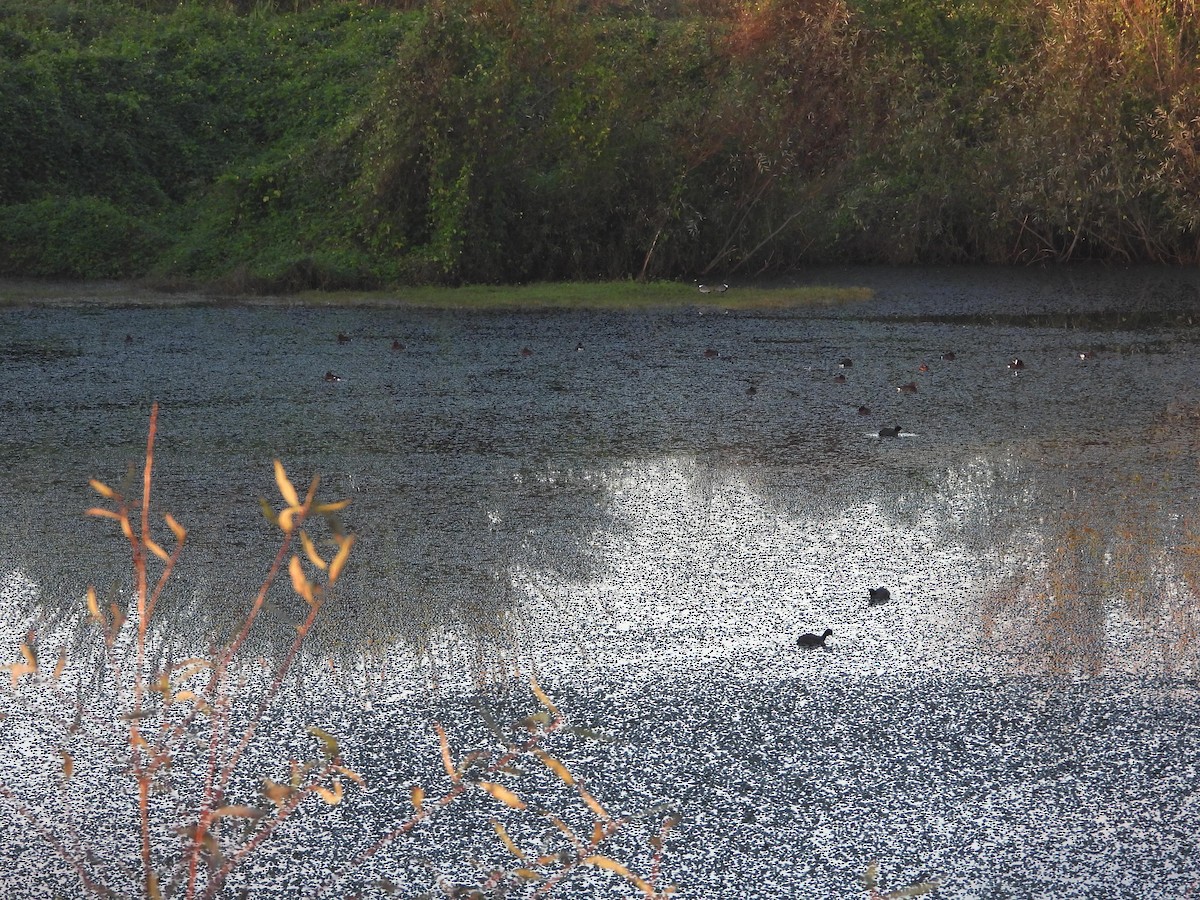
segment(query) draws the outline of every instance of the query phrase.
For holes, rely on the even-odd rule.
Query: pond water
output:
[[[192,637],[223,634],[251,596],[274,549],[256,498],[275,496],[270,461],[280,457],[298,482],[321,472],[325,498],[352,497],[345,519],[360,539],[282,721],[327,721],[374,786],[366,801],[297,822],[292,876],[272,849],[247,876],[262,896],[285,895],[388,820],[388,803],[438,759],[426,724],[433,714],[469,730],[479,704],[510,703],[513,676],[534,670],[573,716],[620,739],[574,751],[605,803],[628,812],[670,802],[682,814],[663,872],[685,897],[861,897],[857,877],[877,858],[885,888],[939,876],[942,897],[1180,897],[1200,889],[1195,754],[1200,572],[1200,367],[1196,355],[1200,276],[1185,270],[853,270],[816,271],[812,282],[872,286],[875,299],[842,307],[779,311],[478,313],[204,303],[103,289],[0,310],[0,583],[6,652],[14,655],[28,627],[78,617],[86,583],[129,585],[108,523],[82,519],[91,475],[114,484],[140,459],[151,401],[161,402],[157,496],[192,532],[166,618]],[[409,897],[432,884],[427,855],[446,871],[503,850],[483,817],[409,857],[398,851],[380,870]],[[255,651],[283,647],[299,606],[280,591]],[[30,838],[9,822],[10,889],[37,867]],[[618,879],[595,876],[563,896],[621,896]],[[825,650],[797,650],[797,634],[833,629]],[[870,607],[867,590],[883,584],[892,600]]]

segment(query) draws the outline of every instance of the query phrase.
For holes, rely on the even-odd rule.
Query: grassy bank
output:
[[[30,281],[0,281],[0,307],[28,305],[120,305],[124,306],[205,305],[242,303],[317,306],[411,307],[425,309],[504,310],[626,310],[674,308],[707,308],[731,310],[776,309],[810,306],[831,306],[869,299],[873,293],[867,288],[814,285],[771,288],[734,288],[722,293],[700,293],[695,286],[669,282],[575,282],[506,286],[480,285],[456,287],[425,285],[370,291],[330,291],[307,290],[284,295],[231,295],[184,292],[167,293],[121,282],[71,284]]]
[[[389,285],[589,280],[749,278],[814,262],[1196,261],[1200,205],[1200,22],[1193,0],[1148,5],[1112,0],[786,0],[727,4],[682,0],[669,3],[453,0],[388,4],[323,0],[245,3],[220,0],[18,0],[0,12],[0,275],[163,280],[214,284],[227,293],[378,288]]]

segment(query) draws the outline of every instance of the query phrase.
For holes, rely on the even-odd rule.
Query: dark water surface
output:
[[[360,540],[315,646],[334,674],[312,673],[280,724],[329,721],[374,787],[365,800],[306,818],[290,838],[307,848],[292,877],[275,849],[251,875],[280,895],[388,819],[389,803],[438,766],[425,723],[433,712],[470,728],[474,684],[534,668],[570,711],[621,740],[574,749],[606,804],[629,812],[671,801],[683,812],[665,872],[685,897],[855,897],[866,864],[879,858],[885,887],[941,876],[943,897],[1184,897],[1200,888],[1195,758],[1200,569],[1200,365],[1196,353],[1200,276],[1180,270],[865,270],[816,272],[813,281],[873,286],[876,299],[840,308],[767,312],[493,313],[116,303],[112,300],[0,307],[0,632],[13,656],[30,623],[78,615],[85,584],[122,580],[120,546],[105,523],[82,519],[91,475],[116,484],[140,456],[151,401],[161,402],[158,497],[193,533],[167,617],[195,639],[225,631],[256,585],[273,549],[256,498],[275,495],[270,461],[281,457],[298,482],[320,471],[328,498],[353,497],[346,519]],[[484,819],[383,870],[410,897],[432,883],[424,853],[448,870],[474,856],[504,853]],[[270,651],[299,613],[281,590],[257,647]],[[797,652],[796,634],[833,628],[827,651]],[[34,857],[9,829],[12,871],[28,874]],[[613,880],[599,878],[562,896],[620,896]],[[867,589],[883,584],[893,600],[868,608]],[[0,896],[24,896],[14,874]],[[899,424],[900,438],[879,439],[879,428]]]

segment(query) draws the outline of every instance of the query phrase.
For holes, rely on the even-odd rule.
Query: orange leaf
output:
[[[565,765],[544,751],[538,750],[536,753],[538,759],[560,778],[564,783],[571,786],[575,785],[575,780]]]
[[[276,483],[282,497],[287,504],[292,507],[299,507],[301,504],[296,491],[289,479],[281,463],[278,459],[274,461],[274,470]]]
[[[357,773],[343,766],[337,765],[331,767],[336,771],[340,772],[361,786],[365,786],[365,780]]]
[[[355,537],[352,535],[347,537],[335,537],[339,544],[339,550],[330,564],[329,569],[329,579],[331,583],[337,580],[346,562],[351,549],[355,541]]]
[[[188,531],[182,526],[168,513],[164,517],[165,520],[175,537],[178,543],[182,543],[185,539]]]
[[[411,790],[411,798],[413,805],[418,812],[422,811],[425,794],[424,790],[419,786],[414,785]]]
[[[581,786],[577,785],[577,789],[581,797],[585,803],[595,814],[603,819],[608,820],[611,818],[601,805]]]
[[[52,678],[57,681],[61,676],[67,664],[67,655],[65,647],[60,650],[57,662],[52,674]]]
[[[315,505],[313,509],[314,513],[321,515],[327,515],[331,513],[340,511],[349,506],[352,501],[349,499],[345,500]]]
[[[151,552],[165,562],[170,562],[170,555],[158,544],[150,538],[146,538],[145,541],[146,546],[151,550]]]
[[[522,860],[526,858],[524,854],[511,838],[501,823],[496,820],[491,820],[491,825],[506,847],[513,855]]]
[[[545,708],[557,719],[561,718],[560,712],[540,686],[535,676],[531,676],[530,679],[532,691]]]
[[[114,500],[118,500],[119,496],[114,490],[95,478],[91,478],[88,483],[96,492],[107,499]]]
[[[643,879],[629,871],[627,867],[617,861],[602,855],[594,855],[586,858],[581,862],[585,865],[593,865],[613,872],[621,876],[635,885],[649,896],[655,896],[654,888]]]
[[[289,572],[294,590],[310,604],[314,604],[314,597],[311,583],[307,579],[303,572],[301,561],[297,555],[293,555],[289,563]]]
[[[113,519],[119,521],[123,519],[122,515],[116,512],[102,508],[94,507],[86,510],[84,514],[99,517],[103,517]]]
[[[89,585],[87,589],[87,603],[89,614],[93,621],[103,625],[105,620],[100,610],[96,592],[93,586]]]
[[[333,783],[333,788],[329,789],[316,785],[315,790],[327,804],[332,806],[340,803],[343,797],[343,791],[341,779],[335,777]]]
[[[302,529],[300,533],[301,544],[306,555],[312,564],[321,570],[325,570],[327,566],[326,562],[321,557],[312,541]]]
[[[59,749],[58,753],[62,759],[62,774],[65,779],[71,779],[73,772],[73,758],[71,754],[65,750]]]
[[[454,766],[447,736],[445,731],[440,723],[435,723],[434,726],[439,738],[442,759],[444,767],[453,782],[457,784],[460,780],[460,775]]]
[[[263,778],[263,784],[262,791],[265,796],[278,807],[283,807],[294,794],[294,789],[287,785],[277,783],[268,778]]]
[[[495,798],[509,807],[522,810],[526,808],[526,803],[520,799],[517,795],[507,788],[499,784],[491,782],[481,781],[477,785]]]

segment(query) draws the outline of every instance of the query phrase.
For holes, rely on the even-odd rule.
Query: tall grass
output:
[[[18,712],[38,723],[32,752],[46,780],[26,794],[14,773],[29,769],[13,760],[0,784],[0,797],[70,869],[84,893],[95,897],[214,898],[226,895],[228,884],[304,805],[339,805],[365,779],[345,763],[338,737],[318,726],[307,726],[314,755],[258,771],[264,755],[252,752],[301,658],[301,652],[356,543],[339,518],[350,501],[318,501],[318,477],[301,494],[277,460],[273,468],[282,508],[262,501],[264,513],[279,531],[279,545],[238,626],[226,642],[178,659],[177,649],[195,646],[155,615],[181,560],[189,532],[171,515],[151,515],[158,406],[154,404],[140,479],[118,490],[94,478],[89,482],[102,501],[87,514],[114,523],[129,552],[133,589],[129,598],[87,588],[85,630],[70,651],[65,641],[53,663],[47,663],[36,628],[21,643],[18,661],[6,665],[13,691],[6,698],[5,716]],[[491,722],[492,742],[455,754],[447,729],[433,722],[447,782],[433,790],[415,783],[392,828],[343,853],[344,866],[308,889],[311,896],[326,895],[367,862],[468,796],[486,796],[496,805],[490,832],[514,858],[511,865],[482,872],[477,884],[453,886],[452,896],[553,895],[587,870],[608,871],[651,900],[667,896],[674,889],[659,885],[666,835],[679,820],[661,809],[635,815],[611,813],[565,763],[547,749],[548,740],[566,729],[567,719],[535,679],[529,685],[540,708],[507,724]],[[289,642],[275,659],[245,659],[247,640],[281,582],[305,605]],[[648,873],[640,875],[606,850],[616,834],[649,818],[654,821]],[[559,837],[536,850],[520,846],[503,822],[505,815],[544,821]],[[546,771],[580,810],[560,813],[541,781],[525,791],[519,777],[533,770]],[[136,866],[123,859],[123,848],[135,851]],[[16,752],[16,739],[9,733],[5,750]]]

